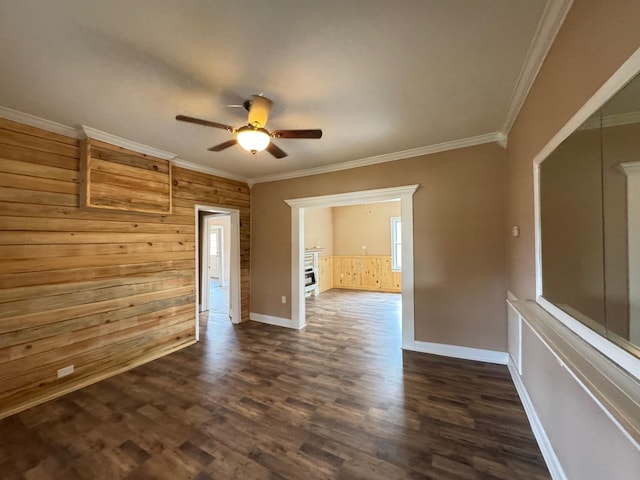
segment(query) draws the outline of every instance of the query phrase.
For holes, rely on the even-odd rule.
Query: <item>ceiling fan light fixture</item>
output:
[[[265,150],[269,144],[270,140],[270,135],[264,128],[254,128],[250,126],[244,126],[239,129],[237,133],[237,142],[245,150],[255,154],[256,153]]]

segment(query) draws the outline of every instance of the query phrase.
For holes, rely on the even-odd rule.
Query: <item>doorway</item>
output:
[[[413,273],[413,195],[419,185],[409,186],[395,187],[339,194],[284,200],[291,208],[291,249],[292,253],[291,262],[291,284],[292,312],[291,317],[294,328],[303,328],[306,324],[304,276],[304,208],[323,207],[332,207],[381,202],[398,199],[401,203],[401,233],[403,241],[402,256],[402,348],[407,348],[415,342],[414,328],[414,296]]]
[[[232,323],[240,323],[241,319],[240,286],[240,229],[239,210],[222,207],[197,205],[195,209],[196,221],[196,283],[198,287],[196,291],[196,299],[197,339],[199,339],[199,312],[210,311],[213,306],[218,313],[226,312]],[[225,305],[221,307],[220,303],[224,301]]]

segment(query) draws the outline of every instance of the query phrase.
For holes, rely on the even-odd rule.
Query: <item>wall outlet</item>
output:
[[[362,245],[361,248],[362,250],[366,250],[367,248],[367,246],[366,245]]]
[[[282,304],[286,304],[286,296],[282,296],[281,299]]]
[[[61,378],[69,375],[73,373],[74,373],[74,365],[70,365],[68,366],[57,370],[57,378]]]

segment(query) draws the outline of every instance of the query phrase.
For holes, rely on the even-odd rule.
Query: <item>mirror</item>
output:
[[[560,309],[626,350],[638,356],[640,351],[640,77],[636,77],[593,115],[540,164],[540,227],[542,282],[542,296]]]

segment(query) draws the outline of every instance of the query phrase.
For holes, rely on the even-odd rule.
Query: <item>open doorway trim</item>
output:
[[[229,286],[230,284],[230,315],[232,323],[239,324],[241,320],[240,269],[240,211],[236,209],[212,205],[195,205],[196,244],[195,255],[196,270],[195,274],[196,282],[196,298],[195,302],[196,318],[196,340],[199,340],[199,320],[200,292],[198,286],[204,270],[203,262],[208,262],[206,255],[208,252],[208,245],[206,241],[202,247],[202,258],[200,258],[200,246],[203,241],[203,235],[200,231],[199,216],[199,212],[219,213],[228,214],[230,217],[230,247],[229,251],[230,273]]]
[[[304,288],[304,270],[302,266],[304,262],[304,208],[336,207],[387,201],[401,199],[401,223],[403,243],[402,257],[402,342],[403,348],[411,348],[415,341],[414,324],[414,284],[413,235],[413,195],[419,186],[415,185],[395,187],[285,200],[291,208],[291,249],[292,253],[291,262],[291,304],[292,308],[291,321],[293,327],[299,329],[306,325]]]

